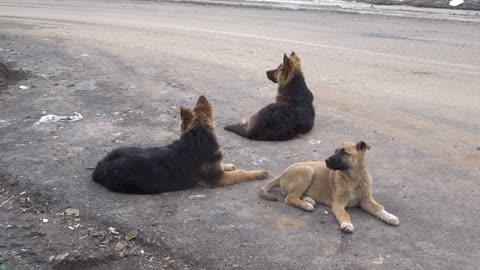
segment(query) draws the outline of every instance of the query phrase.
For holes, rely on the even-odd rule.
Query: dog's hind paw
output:
[[[258,175],[257,175],[255,179],[258,180],[262,180],[268,178],[268,174],[269,175],[267,170],[260,170]]]
[[[387,212],[388,211],[383,210],[379,215],[380,217],[385,223],[396,226],[399,225],[399,218],[394,215]]]
[[[342,223],[341,226],[342,231],[346,232],[347,233],[353,233],[354,229],[354,228],[353,224],[349,223]]]
[[[236,170],[236,169],[235,165],[230,163],[231,164],[223,164],[223,170],[226,171],[232,171]]]
[[[304,196],[303,198],[302,196],[302,200],[311,204],[314,206],[316,205],[316,204],[315,200],[310,197],[306,196]]]

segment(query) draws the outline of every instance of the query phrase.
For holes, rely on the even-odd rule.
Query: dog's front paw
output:
[[[240,122],[241,125],[247,125],[248,124],[248,120],[246,119],[241,119]]]
[[[257,174],[256,180],[262,180],[268,178],[268,171],[266,170],[260,170],[258,176]]]
[[[346,232],[347,233],[353,233],[354,229],[354,228],[353,224],[349,223],[342,223],[341,226],[342,231]]]
[[[380,218],[385,222],[388,224],[396,226],[399,225],[399,218],[394,215],[387,212],[388,211],[383,210],[380,214]]]
[[[312,203],[305,201],[304,200],[303,209],[304,210],[310,212],[314,210],[314,205]]]
[[[305,195],[302,199],[302,200],[311,204],[314,206],[316,205],[316,204],[315,200],[310,197],[306,196]]]

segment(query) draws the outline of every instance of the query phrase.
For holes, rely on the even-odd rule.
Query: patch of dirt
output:
[[[304,220],[303,219],[299,219],[286,216],[282,216],[282,217],[278,219],[277,224],[278,228],[283,229],[281,230],[297,229],[301,229],[305,228],[306,224]]]
[[[128,241],[124,236],[129,233],[114,229],[110,229],[105,225],[96,223],[95,220],[83,216],[80,208],[78,216],[66,212],[67,207],[59,200],[53,200],[42,194],[28,188],[22,188],[14,178],[8,175],[0,175],[0,233],[2,237],[0,244],[0,269],[14,269],[18,270],[43,269],[70,270],[85,269],[191,269],[191,268],[167,256],[157,253],[135,239]]]
[[[15,70],[10,68],[6,65],[2,63],[0,63],[0,88],[13,84],[28,77],[28,72],[21,70]]]

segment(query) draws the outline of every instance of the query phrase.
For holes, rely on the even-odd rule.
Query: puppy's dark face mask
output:
[[[325,161],[327,168],[334,170],[346,170],[360,166],[363,162],[365,156],[365,152],[370,149],[369,145],[362,141],[357,143],[349,142],[344,142],[341,148],[336,149],[334,154],[327,159]]]
[[[332,170],[345,170],[350,168],[348,153],[342,148],[338,148],[340,149],[335,150],[335,154],[334,154],[327,159],[325,161],[327,168],[331,169]]]

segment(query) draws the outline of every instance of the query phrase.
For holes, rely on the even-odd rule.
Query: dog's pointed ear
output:
[[[290,64],[290,60],[288,56],[287,57],[286,53],[284,53],[283,62],[284,66],[288,66]]]
[[[212,117],[212,107],[211,105],[206,98],[206,97],[202,95],[198,98],[196,108],[195,106],[194,112],[198,114],[206,114],[207,116]]]
[[[296,53],[293,51],[292,50],[290,57],[290,58],[295,60],[296,62],[300,62],[300,60]]]
[[[371,147],[367,143],[363,141],[358,141],[360,142],[356,143],[356,147],[357,151],[366,151],[370,149]]]
[[[188,122],[192,120],[194,116],[194,115],[191,109],[181,106],[180,108],[180,112],[181,118],[183,122]]]
[[[292,62],[290,58],[284,53],[283,64],[284,69],[287,71],[291,70],[292,66]]]

